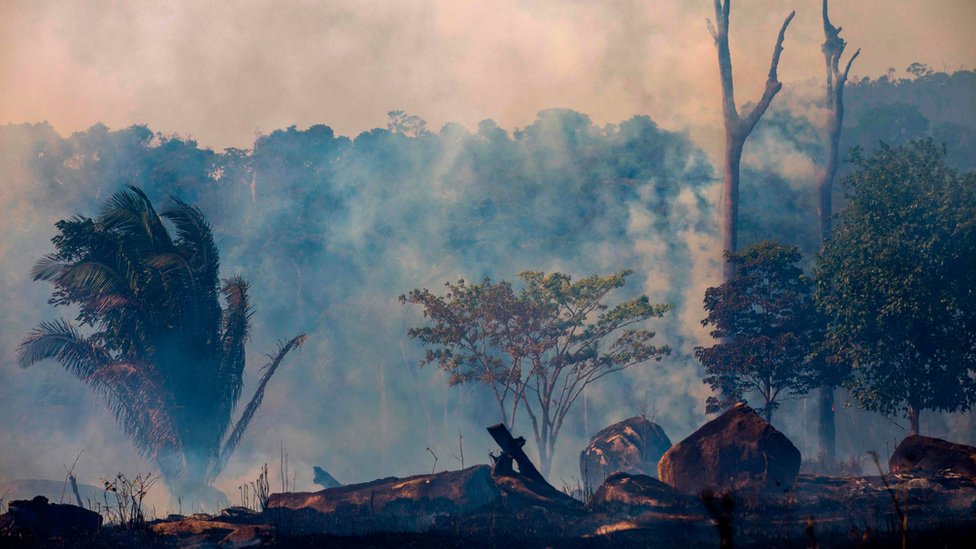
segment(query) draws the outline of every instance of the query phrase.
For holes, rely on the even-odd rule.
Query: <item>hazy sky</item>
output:
[[[62,134],[84,129],[100,121],[115,129],[141,122],[160,132],[190,135],[209,147],[250,146],[256,133],[296,124],[326,123],[347,136],[385,123],[387,110],[400,109],[425,117],[433,130],[452,120],[471,128],[487,117],[508,128],[529,124],[541,108],[568,107],[590,114],[597,123],[617,122],[637,113],[648,114],[667,127],[699,130],[717,121],[718,93],[714,47],[705,25],[712,3],[707,0],[581,0],[251,1],[53,2],[6,0],[0,5],[0,123],[49,121]],[[877,77],[890,66],[899,71],[916,59],[941,70],[976,67],[976,42],[970,33],[976,23],[976,0],[834,0],[831,15],[853,48],[864,48],[852,73]],[[786,83],[822,79],[820,0],[741,0],[733,4],[731,36],[739,102],[758,98],[777,29],[791,8],[798,12],[786,41],[780,76]]]

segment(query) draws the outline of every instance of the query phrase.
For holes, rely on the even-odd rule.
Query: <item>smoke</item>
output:
[[[660,130],[648,117],[635,117],[617,125],[598,127],[585,115],[570,110],[548,110],[526,128],[509,134],[486,120],[475,134],[451,125],[437,134],[409,136],[376,129],[349,140],[320,125],[302,131],[292,127],[259,137],[250,156],[232,150],[218,155],[189,141],[134,127],[110,133],[102,125],[64,140],[45,125],[4,127],[5,177],[11,181],[9,215],[3,220],[4,289],[11,298],[0,309],[5,326],[0,373],[9,406],[25,413],[5,429],[3,478],[50,477],[60,470],[44,459],[25,467],[23,458],[41,452],[58,464],[83,447],[91,463],[127,471],[147,469],[98,402],[54,363],[22,371],[13,364],[13,348],[35,322],[63,313],[43,304],[49,288],[27,278],[32,261],[48,251],[54,221],[75,213],[94,214],[100,201],[127,183],[136,182],[157,202],[170,194],[200,205],[213,223],[225,275],[242,274],[250,280],[257,310],[249,353],[249,384],[274,340],[307,330],[312,341],[276,375],[248,436],[216,485],[230,496],[266,462],[277,463],[283,447],[299,488],[311,488],[311,466],[320,465],[345,482],[417,473],[430,467],[427,446],[441,457],[438,467],[458,467],[450,458],[463,434],[468,463],[486,462],[490,443],[482,429],[497,420],[493,404],[480,386],[450,388],[442,372],[417,368],[423,350],[406,336],[407,328],[424,322],[420,312],[400,305],[397,296],[419,286],[437,290],[448,280],[515,279],[522,270],[561,270],[577,277],[632,268],[637,273],[619,298],[646,293],[655,302],[677,304],[674,314],[649,326],[676,351],[666,363],[643,366],[602,381],[587,391],[587,423],[577,416],[563,430],[555,465],[556,478],[576,478],[576,453],[596,428],[636,413],[620,403],[652,400],[662,423],[684,433],[701,421],[701,386],[691,350],[701,336],[696,302],[717,267],[711,204],[716,188],[706,156],[684,136]],[[45,444],[21,445],[27,433]]]
[[[332,3],[327,6],[253,4],[248,11],[200,2],[95,9],[91,6],[4,6],[0,64],[10,95],[0,107],[0,120],[49,120],[61,131],[80,130],[99,120],[108,124],[62,138],[49,124],[0,127],[0,296],[0,395],[9,413],[0,432],[0,478],[56,478],[81,447],[78,480],[96,485],[99,478],[148,470],[101,404],[77,381],[51,363],[20,371],[12,362],[15,345],[36,322],[62,313],[45,304],[51,287],[29,281],[29,267],[50,248],[54,222],[75,213],[94,215],[100,202],[129,182],[139,184],[158,202],[170,193],[201,207],[214,225],[224,276],[243,274],[252,284],[256,313],[245,399],[258,378],[257,369],[276,340],[307,330],[311,341],[277,373],[244,441],[217,484],[233,501],[238,485],[256,478],[261,463],[278,464],[283,447],[299,489],[313,489],[311,465],[321,465],[344,483],[423,472],[432,466],[427,446],[439,454],[438,469],[461,465],[452,456],[463,433],[466,463],[486,462],[490,445],[483,427],[497,420],[490,398],[478,387],[448,387],[444,373],[416,367],[423,350],[404,334],[424,318],[395,299],[412,288],[440,289],[447,280],[514,279],[522,269],[559,270],[578,276],[633,268],[636,272],[620,298],[641,294],[678,306],[666,318],[648,324],[675,352],[663,362],[635,368],[591,386],[561,435],[552,473],[555,484],[577,477],[577,453],[596,429],[639,412],[635,403],[643,400],[674,441],[701,425],[706,391],[691,350],[707,337],[700,324],[703,289],[718,282],[717,206],[723,199],[713,171],[721,136],[714,51],[704,26],[708,5],[684,3],[499,2],[492,5],[432,2],[410,4]],[[818,247],[812,177],[819,154],[819,88],[809,71],[822,65],[818,19],[805,7],[789,32],[781,72],[788,84],[745,147],[740,238],[744,243],[770,237],[801,246],[809,262]],[[866,48],[855,71],[878,75],[884,67],[951,54],[968,60],[974,47],[963,32],[929,32],[934,24],[953,29],[974,18],[968,2],[903,7],[896,18],[868,17],[875,1],[834,7],[852,45]],[[740,104],[758,97],[775,31],[794,2],[771,0],[761,9],[734,8],[733,51]],[[839,425],[863,424],[863,429],[838,429],[841,453],[883,448],[899,432],[883,419],[843,409]],[[815,453],[813,407],[796,400],[779,411],[777,421],[807,457]],[[438,133],[407,136],[363,128],[386,126],[383,114],[394,106],[425,116]],[[971,422],[931,414],[922,424],[934,434],[973,432]],[[877,142],[879,130],[859,127],[855,108],[849,108],[850,144]],[[940,121],[970,119],[972,90],[948,101],[966,116],[942,111]],[[866,105],[890,89],[867,86],[849,93],[850,104]],[[198,136],[204,144],[253,148],[216,153],[172,132]],[[286,128],[257,135],[255,128]]]
[[[0,81],[5,92],[0,121],[25,122],[48,120],[63,134],[83,130],[100,121],[117,128],[140,122],[165,133],[184,132],[213,147],[250,147],[255,131],[325,122],[346,136],[384,124],[384,113],[394,106],[425,115],[433,128],[454,120],[470,127],[488,115],[507,128],[529,125],[539,110],[559,105],[588,113],[600,126],[644,112],[669,129],[687,129],[709,152],[720,150],[720,122],[715,53],[704,20],[713,16],[710,2],[502,0],[490,4],[449,0],[294,2],[251,1],[242,6],[216,2],[25,2],[14,0],[0,6]],[[976,5],[966,0],[935,0],[923,3],[866,0],[831,3],[832,15],[853,47],[864,48],[853,72],[875,76],[918,60],[941,70],[956,70],[976,57],[976,48],[967,31],[976,20]],[[780,75],[787,84],[822,76],[820,1],[756,0],[733,6],[731,43],[739,103],[759,98],[777,29],[790,9],[799,11],[787,37]]]

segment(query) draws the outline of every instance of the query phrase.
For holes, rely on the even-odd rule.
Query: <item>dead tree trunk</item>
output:
[[[740,163],[743,149],[746,140],[761,117],[767,110],[773,98],[783,86],[778,80],[777,71],[786,31],[796,12],[789,13],[780,29],[773,53],[765,89],[760,100],[747,115],[741,117],[737,109],[734,98],[732,69],[728,37],[731,0],[714,0],[716,25],[709,21],[709,28],[717,47],[721,81],[724,122],[726,139],[722,213],[723,223],[723,250],[729,252],[735,252],[737,248],[737,227]],[[734,277],[734,266],[726,257],[723,269],[723,279],[726,283]]]
[[[843,99],[844,87],[853,61],[859,56],[859,49],[849,59],[843,72],[839,68],[840,59],[846,46],[846,41],[838,36],[842,28],[832,26],[828,14],[828,0],[823,0],[823,24],[825,40],[822,47],[825,61],[826,75],[826,112],[825,129],[828,148],[826,162],[819,175],[817,186],[819,197],[819,208],[821,231],[821,252],[830,233],[832,212],[832,190],[839,162],[839,150],[844,112]],[[827,460],[833,461],[836,454],[835,406],[834,397],[835,388],[833,383],[827,382],[820,387],[818,432],[820,447]]]
[[[514,438],[504,424],[497,424],[487,428],[488,432],[503,451],[503,457],[506,454],[517,463],[520,474],[528,478],[548,484],[546,480],[534,465],[522,449],[525,443],[524,437]]]

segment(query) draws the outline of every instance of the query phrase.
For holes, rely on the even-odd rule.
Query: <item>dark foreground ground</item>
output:
[[[801,475],[791,492],[774,495],[751,493],[677,498],[666,501],[634,498],[587,507],[498,504],[457,517],[448,513],[418,516],[405,508],[404,513],[375,516],[362,507],[325,514],[305,509],[271,509],[259,514],[235,507],[218,516],[199,515],[152,522],[132,529],[106,525],[93,534],[62,535],[43,540],[27,531],[7,531],[0,535],[0,547],[428,547],[464,548],[567,547],[902,547],[976,547],[976,484],[959,478],[867,477],[814,477]]]

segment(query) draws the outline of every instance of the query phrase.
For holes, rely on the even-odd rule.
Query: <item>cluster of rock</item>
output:
[[[661,427],[641,417],[630,418],[600,431],[581,454],[581,474],[589,486],[599,486],[607,481],[634,483],[637,474],[661,481],[654,483],[641,479],[642,485],[653,486],[652,491],[659,491],[662,483],[681,493],[696,495],[704,491],[745,490],[789,491],[798,474],[801,460],[800,453],[788,438],[777,430],[752,409],[739,403],[673,446]],[[615,473],[627,473],[628,477],[621,477]]]
[[[769,498],[769,509],[776,509],[777,495],[790,490],[790,510],[845,515],[852,500],[869,505],[888,502],[888,481],[915,492],[912,502],[940,502],[950,513],[976,512],[976,448],[927,437],[906,437],[888,462],[894,478],[856,478],[798,477],[800,453],[790,441],[748,406],[738,405],[722,414],[673,446],[661,427],[643,418],[630,418],[600,431],[580,455],[581,468],[598,476],[601,481],[585,505],[547,484],[521,450],[524,439],[512,437],[502,425],[488,429],[504,451],[493,466],[481,465],[462,470],[400,478],[392,477],[313,492],[272,494],[263,514],[237,507],[228,509],[218,516],[176,516],[149,524],[155,535],[177,537],[181,543],[215,544],[224,548],[265,544],[275,536],[330,535],[354,536],[376,532],[426,532],[456,530],[459,519],[472,529],[481,521],[494,532],[497,516],[510,517],[510,528],[519,528],[523,517],[549,513],[565,532],[609,532],[629,528],[686,528],[687,535],[702,537],[701,524],[730,525],[734,497],[744,492]],[[0,516],[0,533],[20,532],[39,540],[92,533],[101,528],[102,516],[81,507],[50,503],[42,497],[12,501],[6,514]]]
[[[671,442],[661,426],[638,415],[613,424],[598,432],[580,454],[580,474],[588,494],[592,492],[614,473],[644,474],[656,478],[658,462],[666,451],[671,448]]]

